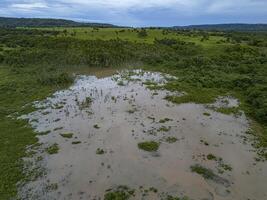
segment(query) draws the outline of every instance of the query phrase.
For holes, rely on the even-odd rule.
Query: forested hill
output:
[[[260,31],[267,31],[267,24],[239,24],[236,23],[232,24],[217,24],[203,25],[199,25],[181,26],[175,26],[172,28],[176,29],[180,29],[197,30],[206,30],[213,31],[211,30],[222,31]]]
[[[115,25],[103,23],[90,23],[76,22],[71,20],[59,19],[55,19],[35,18],[14,18],[0,17],[0,27],[10,28],[21,27],[116,27]]]

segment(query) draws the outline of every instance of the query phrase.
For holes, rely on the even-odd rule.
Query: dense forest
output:
[[[255,144],[259,149],[259,154],[266,158],[267,136],[267,39],[266,33],[224,32],[212,32],[166,29],[115,29],[104,30],[95,28],[81,29],[8,29],[1,28],[0,33],[0,135],[1,139],[0,156],[0,199],[16,194],[15,183],[24,177],[21,171],[21,159],[25,154],[25,146],[35,142],[36,140],[32,131],[23,121],[18,121],[11,117],[17,113],[27,112],[30,108],[24,106],[35,100],[42,99],[57,89],[64,87],[73,82],[73,74],[83,68],[97,67],[101,68],[116,67],[136,67],[165,72],[175,75],[180,78],[169,83],[166,87],[171,90],[186,91],[190,97],[181,101],[186,102],[206,103],[214,100],[217,95],[230,94],[239,98],[247,115],[258,123],[255,134],[260,138]],[[32,26],[43,26],[58,25],[48,21],[39,23],[34,21]],[[17,24],[7,22],[13,26],[31,26],[30,22]],[[90,33],[99,34],[100,38],[91,38]],[[1,26],[6,26],[0,22]]]
[[[180,29],[197,30],[216,31],[240,31],[238,32],[243,31],[241,32],[248,31],[254,32],[257,31],[262,31],[266,32],[267,30],[267,25],[265,24],[242,24],[235,23],[231,24],[217,24],[203,25],[199,25],[181,26],[177,26],[173,27],[176,29]]]
[[[21,27],[115,27],[114,25],[101,23],[90,23],[76,22],[71,20],[59,19],[54,19],[34,18],[16,18],[0,17],[0,27],[10,28]]]

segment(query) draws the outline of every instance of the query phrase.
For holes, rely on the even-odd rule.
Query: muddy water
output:
[[[209,200],[239,200],[248,199],[262,200],[267,199],[267,162],[255,162],[255,154],[251,145],[244,142],[243,137],[248,128],[248,122],[244,115],[236,116],[222,114],[209,109],[206,105],[190,104],[175,105],[163,99],[171,93],[163,90],[155,91],[149,90],[144,83],[148,81],[163,85],[166,81],[166,76],[158,73],[136,71],[129,74],[124,73],[104,78],[97,78],[93,76],[79,76],[73,86],[67,90],[57,92],[51,97],[42,102],[37,102],[36,107],[40,108],[26,117],[37,132],[51,131],[46,135],[38,136],[41,144],[36,155],[27,160],[44,169],[44,175],[21,187],[20,195],[22,199],[103,199],[107,189],[114,188],[120,185],[125,185],[135,190],[135,195],[131,199],[164,199],[169,195],[180,197],[186,196],[190,199]],[[191,171],[191,167],[197,164],[212,170],[216,176],[211,179],[204,178],[200,175]],[[138,148],[138,142],[155,141],[160,143],[159,149],[155,152],[148,152]],[[48,154],[44,149],[56,143],[59,149],[57,154]],[[65,138],[59,134],[73,133],[73,138]],[[230,98],[229,104],[234,107],[238,102]],[[175,137],[177,141],[169,142],[167,137]],[[217,159],[207,159],[208,154],[214,155]],[[216,103],[217,108],[223,102],[221,98]],[[157,192],[148,191],[150,187],[156,188]],[[224,169],[222,164],[228,165],[232,169]],[[102,154],[97,153],[97,149],[103,150]],[[37,162],[32,162],[40,157],[44,157]],[[161,120],[166,118],[170,120]]]

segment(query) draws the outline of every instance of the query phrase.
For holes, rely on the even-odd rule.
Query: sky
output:
[[[181,25],[204,24],[233,23],[267,23],[267,0],[0,0],[0,16],[9,17],[27,17],[50,18],[56,18],[71,19],[77,21],[109,23],[117,25],[134,26],[134,27],[143,26],[172,26]]]

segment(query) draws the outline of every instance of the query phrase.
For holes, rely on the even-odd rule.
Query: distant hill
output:
[[[236,23],[232,24],[217,24],[203,25],[199,25],[181,26],[175,26],[172,28],[179,29],[198,30],[202,30],[217,31],[267,31],[267,24],[245,24]]]
[[[14,18],[0,17],[0,27],[10,28],[23,27],[116,27],[115,25],[103,23],[90,23],[76,22],[71,20],[59,19],[55,19],[35,18]]]

